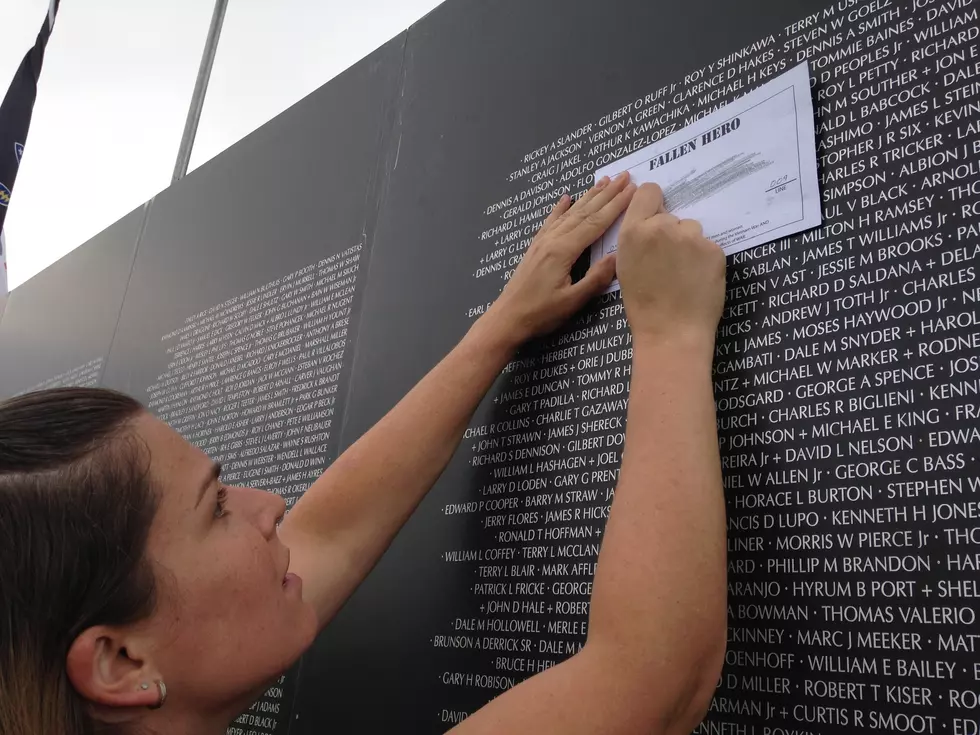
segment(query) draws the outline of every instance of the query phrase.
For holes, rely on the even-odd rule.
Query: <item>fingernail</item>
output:
[[[568,194],[563,194],[560,199],[559,201],[559,205],[564,205],[570,198]]]
[[[629,180],[630,176],[629,171],[623,171],[617,178],[617,182],[621,183],[622,182]]]
[[[610,183],[610,180],[608,176],[603,176],[596,185],[596,189],[602,189]]]

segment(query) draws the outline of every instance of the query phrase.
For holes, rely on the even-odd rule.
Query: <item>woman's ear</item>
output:
[[[120,630],[103,626],[95,626],[84,631],[72,644],[67,655],[66,668],[69,679],[78,693],[92,704],[113,708],[152,707],[160,702],[160,691],[156,683],[161,677],[151,664],[140,655],[142,646],[136,639],[129,640]]]

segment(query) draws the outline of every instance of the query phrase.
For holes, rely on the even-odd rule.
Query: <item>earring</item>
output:
[[[157,703],[149,706],[149,709],[154,710],[159,709],[165,703],[167,696],[167,689],[165,684],[162,679],[156,681],[156,683],[160,697]],[[145,689],[149,686],[145,684],[141,687]]]

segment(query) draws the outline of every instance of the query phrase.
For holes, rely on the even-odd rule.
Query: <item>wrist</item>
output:
[[[693,365],[705,365],[710,368],[713,361],[715,348],[715,334],[693,329],[688,330],[679,329],[663,332],[641,332],[633,334],[633,342],[634,354],[638,353],[642,355],[651,354],[661,358],[666,354],[689,362]]]
[[[503,345],[514,352],[533,336],[528,331],[527,326],[513,308],[508,308],[509,306],[504,299],[499,299],[493,303],[485,314],[479,318],[477,323],[481,325],[481,330],[485,333],[487,338]]]
[[[497,357],[506,363],[510,361],[517,350],[526,340],[521,336],[518,325],[504,315],[492,307],[488,312],[478,318],[471,328],[468,335],[489,358]]]

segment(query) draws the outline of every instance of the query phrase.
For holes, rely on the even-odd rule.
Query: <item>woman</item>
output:
[[[725,647],[725,521],[710,375],[714,338],[724,299],[724,256],[696,224],[664,213],[660,188],[650,185],[638,189],[624,177],[600,182],[574,205],[566,195],[553,210],[497,303],[472,328],[460,344],[376,426],[336,461],[283,520],[284,503],[278,495],[221,484],[218,466],[131,399],[108,391],[74,389],[36,393],[0,404],[0,733],[78,735],[95,732],[217,735],[296,659],[368,573],[449,461],[473,412],[522,341],[555,328],[606,287],[618,269],[611,259],[595,265],[583,281],[573,285],[568,273],[579,255],[625,211],[617,264],[635,349],[625,457],[596,573],[587,642],[581,653],[503,694],[453,730],[459,735],[484,733],[688,733],[701,718],[714,691]]]

